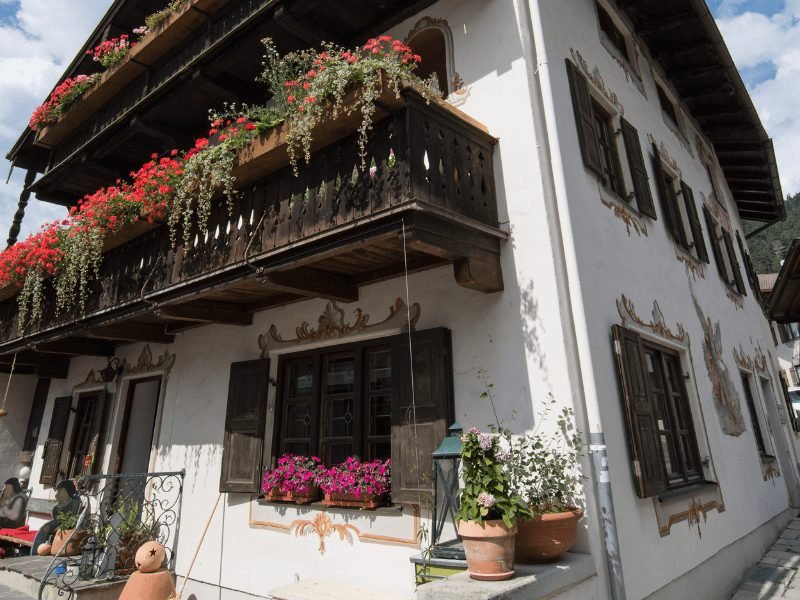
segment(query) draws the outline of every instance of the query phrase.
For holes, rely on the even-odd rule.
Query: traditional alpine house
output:
[[[208,130],[208,109],[265,104],[262,39],[270,38],[279,55],[331,43],[358,49],[378,35],[401,41],[422,58],[418,73],[434,77],[442,99],[383,89],[365,136],[351,115],[316,130],[307,160],[291,165],[281,128],[261,130],[242,147],[232,171],[238,193],[230,205],[220,193],[210,202],[206,224],[151,213],[103,237],[99,273],[76,271],[77,302],[63,308],[49,272],[38,290],[13,281],[0,290],[0,383],[6,388],[2,468],[10,474],[29,466],[32,495],[44,512],[59,480],[95,476],[87,495],[130,493],[126,514],[139,524],[153,498],[167,497],[169,562],[186,597],[259,598],[421,598],[491,598],[514,588],[524,598],[726,598],[800,505],[795,437],[778,374],[776,350],[749,259],[741,221],[776,222],[785,216],[773,148],[704,0],[413,0],[182,0],[116,0],[59,82],[83,86],[81,75],[100,73],[78,99],[50,122],[24,132],[7,157],[28,175],[11,237],[16,238],[28,197],[69,207],[175,149],[193,149]],[[453,572],[422,557],[431,535],[431,456],[453,423],[484,428],[496,421],[481,376],[492,382],[498,420],[518,434],[535,428],[549,397],[572,410],[588,444],[583,462],[585,507],[577,545],[566,558],[506,582],[465,585],[459,576],[417,586],[421,570]],[[390,503],[373,511],[276,502],[260,497],[263,472],[286,452],[318,456],[328,466],[352,457],[392,460]],[[86,52],[112,39],[123,58],[105,72]],[[155,14],[164,17],[131,48],[119,41]],[[0,561],[0,584],[14,581],[14,562]],[[33,510],[28,521],[34,530],[50,517]]]

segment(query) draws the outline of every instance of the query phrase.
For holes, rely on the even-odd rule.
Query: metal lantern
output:
[[[87,541],[82,547],[81,552],[81,557],[79,567],[79,575],[81,579],[87,580],[94,579],[96,571],[96,566],[101,555],[102,547],[94,536],[90,536]]]
[[[431,553],[434,558],[441,558],[461,560],[465,559],[463,544],[457,533],[457,514],[459,506],[461,439],[463,429],[457,422],[448,428],[449,434],[432,454],[433,462],[433,475],[432,479],[434,495],[433,499]],[[444,530],[448,521],[452,524],[454,537],[447,536],[443,541]]]

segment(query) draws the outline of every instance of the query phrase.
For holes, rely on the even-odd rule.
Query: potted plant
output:
[[[365,509],[375,509],[385,504],[390,490],[391,480],[391,462],[388,458],[386,461],[377,460],[362,462],[355,457],[349,457],[345,462],[327,469],[322,468],[317,478],[319,486],[325,494],[323,502],[326,506],[341,507],[349,507]]]
[[[63,549],[60,553],[61,556],[76,556],[81,554],[81,547],[85,539],[85,531],[75,531],[77,527],[78,515],[70,512],[60,512],[57,517],[58,527],[55,533],[50,551],[51,556],[59,555],[59,551]]]
[[[318,500],[320,492],[316,479],[321,469],[321,460],[317,457],[309,457],[298,455],[286,454],[278,459],[276,468],[265,472],[262,485],[262,490],[266,499],[272,501],[285,501],[306,504]]]
[[[116,513],[106,527],[105,541],[108,542],[114,532],[117,536],[117,552],[115,562],[115,570],[118,575],[127,575],[136,570],[135,555],[138,549],[146,542],[156,540],[158,536],[159,522],[155,521],[151,512],[137,502],[122,500],[117,507]]]
[[[519,518],[532,516],[522,497],[511,491],[508,471],[505,462],[510,454],[506,437],[493,433],[483,433],[473,427],[463,435],[461,453],[463,482],[458,513],[458,532],[463,540],[470,578],[491,581],[508,579],[513,576],[513,569],[517,523]]]
[[[570,550],[576,540],[578,522],[584,513],[580,505],[582,476],[579,471],[579,461],[583,446],[581,435],[572,425],[573,413],[570,408],[564,408],[557,419],[556,428],[550,433],[541,433],[538,426],[533,434],[513,440],[509,463],[511,478],[511,489],[525,501],[534,517],[519,522],[516,543],[518,559],[523,562],[546,562],[555,560]],[[555,401],[551,400],[544,416]]]

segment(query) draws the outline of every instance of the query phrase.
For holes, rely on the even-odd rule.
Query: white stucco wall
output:
[[[21,465],[18,458],[23,444],[37,380],[36,376],[15,374],[11,376],[11,384],[8,386],[9,376],[5,374],[0,374],[0,404],[5,396],[7,387],[8,392],[5,407],[9,414],[0,419],[0,484],[9,478],[18,476]]]
[[[713,261],[696,277],[675,257],[680,254],[667,234],[655,187],[651,184],[659,221],[646,220],[647,235],[638,235],[602,203],[598,180],[582,164],[564,61],[578,51],[608,92],[615,94],[626,118],[638,129],[652,183],[648,134],[677,162],[682,177],[693,189],[698,203],[710,194],[710,185],[695,144],[697,133],[687,118],[686,141],[679,139],[662,117],[651,68],[644,57],[639,62],[645,95],[601,42],[593,0],[538,2],[546,56],[539,56],[543,79],[552,91],[549,116],[554,148],[556,179],[570,209],[564,219],[574,251],[574,269],[569,275],[574,290],[584,387],[589,402],[601,407],[602,420],[591,425],[605,433],[622,556],[622,564],[628,598],[644,598],[783,511],[788,505],[787,484],[796,487],[796,460],[785,442],[786,430],[781,425],[779,402],[756,397],[769,418],[771,443],[783,466],[781,479],[764,481],[733,352],[740,347],[751,357],[759,344],[765,353],[774,348],[766,320],[750,292],[739,307],[728,298]],[[719,482],[726,511],[709,511],[698,527],[688,527],[686,521],[673,525],[668,536],[660,537],[652,499],[638,500],[634,490],[610,331],[611,325],[622,323],[616,304],[623,294],[630,299],[645,322],[652,321],[653,301],[657,301],[667,323],[675,332],[680,322],[688,334],[689,346],[681,351],[701,453],[711,460],[705,476]],[[747,430],[738,438],[723,434],[713,405],[711,383],[703,359],[701,323],[692,301],[692,291],[707,317],[720,324],[725,361],[740,398]],[[720,186],[734,231],[742,229],[726,186]],[[777,384],[774,361],[770,359],[768,375],[772,386]],[[717,570],[722,581],[739,576]],[[652,339],[669,346],[655,334]]]

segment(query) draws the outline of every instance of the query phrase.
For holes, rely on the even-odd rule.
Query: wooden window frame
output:
[[[625,61],[629,65],[633,67],[631,56],[631,48],[628,42],[628,37],[617,24],[608,9],[598,2],[595,2],[597,12],[598,26],[601,33]]]
[[[667,118],[669,123],[674,125],[681,134],[682,136],[683,132],[682,125],[680,121],[678,104],[672,99],[665,86],[657,80],[655,80],[656,89],[659,106],[663,116]]]
[[[700,457],[695,413],[683,372],[683,357],[680,351],[643,336],[636,331],[615,324],[611,329],[618,374],[635,490],[640,498],[660,497],[668,491],[678,493],[683,489],[704,482],[704,462]],[[667,474],[665,450],[678,468]],[[670,384],[669,372],[675,385]],[[702,424],[702,411],[699,418]]]
[[[272,437],[272,455],[276,458],[284,454],[285,432],[284,422],[289,366],[299,361],[311,359],[313,366],[313,379],[310,403],[313,412],[308,454],[323,457],[325,437],[324,432],[325,409],[322,385],[326,361],[332,358],[352,355],[354,359],[353,416],[353,454],[368,459],[365,453],[369,443],[369,402],[367,354],[372,351],[391,351],[391,338],[378,338],[346,344],[322,347],[293,353],[281,354],[278,358],[278,371],[275,410]],[[391,374],[395,376],[395,365]],[[391,434],[381,437],[391,438]],[[393,393],[391,387],[387,393]]]
[[[666,417],[668,427],[662,427],[659,420],[659,438],[666,433],[673,437],[673,450],[679,464],[681,480],[670,479],[669,474],[666,470],[666,464],[662,460],[662,465],[667,476],[666,490],[670,491],[691,485],[703,480],[703,470],[697,440],[696,429],[694,425],[694,418],[683,374],[683,365],[680,354],[676,351],[643,338],[642,342],[646,352],[651,351],[658,355],[661,379],[665,396],[667,414],[662,416]],[[676,379],[678,389],[673,389],[666,372],[670,361],[678,367]],[[688,427],[679,428],[679,413],[682,408],[686,416]],[[679,437],[687,438],[687,445],[679,443]],[[687,457],[687,453],[694,454],[693,461],[691,456]]]
[[[28,419],[25,435],[21,449],[19,459],[21,463],[26,464],[32,463],[41,433],[41,427],[47,402],[51,380],[48,378],[38,378]]]
[[[164,383],[164,377],[161,375],[154,375],[141,378],[130,379],[127,383],[122,421],[117,447],[114,469],[113,473],[119,473],[125,458],[126,443],[129,428],[132,409],[132,403],[137,385],[157,381],[159,384],[158,388],[151,443],[150,448],[150,458],[149,465],[152,461],[152,452],[154,447],[158,442],[157,438],[159,430],[159,421],[161,416],[162,404],[162,394]]]
[[[598,176],[603,186],[606,190],[623,199],[627,198],[626,184],[622,171],[614,117],[593,97],[592,106],[593,124],[600,154],[601,163],[603,167],[603,174]]]
[[[774,460],[775,458],[768,432],[763,423],[767,421],[766,415],[760,393],[756,394],[753,389],[753,382],[757,379],[762,379],[747,371],[739,370],[740,377],[745,397],[745,402],[753,431],[754,438],[759,457],[763,460]]]

